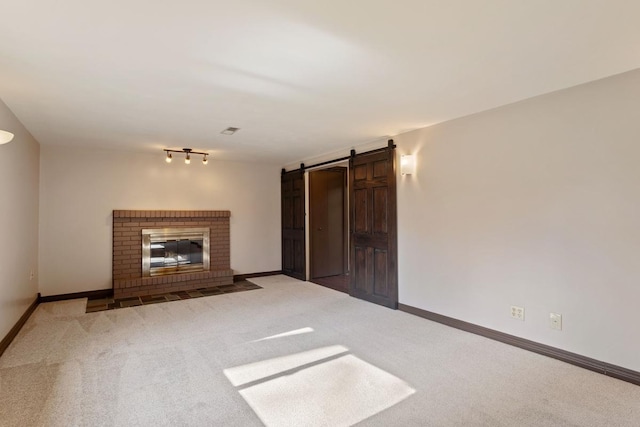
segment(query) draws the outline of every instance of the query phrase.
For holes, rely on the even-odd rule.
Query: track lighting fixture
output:
[[[184,148],[180,150],[162,149],[166,152],[166,156],[165,161],[170,164],[172,160],[172,153],[185,153],[185,164],[190,164],[191,160],[191,154],[196,154],[203,155],[202,163],[206,165],[208,162],[208,157],[209,153],[193,151],[191,148]]]

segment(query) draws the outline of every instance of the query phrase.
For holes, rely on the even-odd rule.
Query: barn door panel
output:
[[[304,174],[300,171],[293,171],[281,175],[281,201],[282,223],[282,267],[283,273],[295,278],[306,281],[305,237],[305,195]]]
[[[351,215],[350,228],[352,273],[349,292],[352,296],[392,308],[397,308],[398,298],[397,275],[397,242],[396,207],[395,149],[391,142],[386,149],[368,153],[354,154],[350,160],[350,197]]]

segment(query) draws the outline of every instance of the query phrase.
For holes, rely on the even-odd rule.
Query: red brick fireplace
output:
[[[188,290],[233,283],[233,271],[230,267],[230,211],[178,211],[156,210],[151,211],[129,210],[113,210],[113,284],[114,298],[120,298],[158,294],[175,291]],[[142,264],[142,229],[178,229],[209,228],[209,271],[179,273],[150,277],[143,277]]]

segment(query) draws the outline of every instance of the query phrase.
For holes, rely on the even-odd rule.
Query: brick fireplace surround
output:
[[[113,284],[114,298],[120,298],[158,294],[175,291],[189,290],[233,283],[233,271],[230,267],[230,211],[178,211],[156,210],[151,211],[129,210],[113,210]],[[142,229],[149,228],[183,228],[210,227],[210,271],[177,274],[152,277],[142,277]]]

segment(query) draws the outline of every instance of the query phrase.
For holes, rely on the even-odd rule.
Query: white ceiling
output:
[[[286,163],[352,146],[640,67],[640,2],[633,0],[321,0],[180,0],[113,0],[97,2],[82,0],[5,0],[0,9],[3,16],[0,32],[0,96],[41,144],[82,146],[131,150],[154,150],[185,147],[212,152],[215,158]],[[219,134],[228,125],[241,128],[233,137]]]

